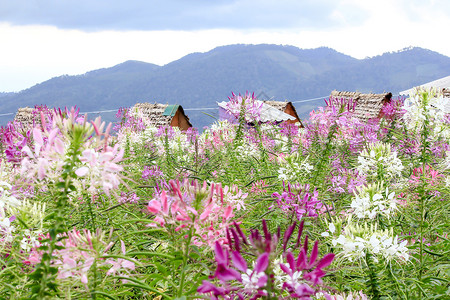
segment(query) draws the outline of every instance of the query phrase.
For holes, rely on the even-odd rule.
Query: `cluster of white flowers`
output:
[[[16,207],[20,205],[20,201],[16,197],[12,196],[9,190],[13,187],[10,184],[4,181],[0,181],[0,244],[11,242],[13,239],[13,232],[15,231],[15,227],[11,223],[14,219],[14,217],[9,217],[7,212],[10,207]]]
[[[295,155],[293,156],[289,156],[285,158],[285,162],[280,164],[281,167],[278,170],[278,178],[281,180],[287,181],[300,180],[298,179],[304,177],[308,174],[310,174],[314,167],[308,163],[306,158],[302,161],[298,161]]]
[[[23,237],[20,243],[21,247],[24,251],[28,252],[33,248],[39,247],[40,243],[39,238],[43,234],[42,230],[31,230],[27,229],[23,231]]]
[[[20,201],[15,197],[11,195],[10,191],[9,191],[12,187],[10,184],[4,181],[0,181],[0,208],[5,208],[6,206],[11,207],[16,207],[20,205]]]
[[[12,187],[8,182],[0,180],[0,243],[2,246],[13,241],[17,237],[22,238],[20,243],[22,250],[29,252],[33,246],[34,248],[42,231],[43,220],[45,216],[45,202],[43,204],[25,199],[20,200],[13,196],[10,191]],[[19,218],[22,220],[23,224],[27,224],[31,228],[23,228],[22,224],[14,221]],[[0,176],[5,175],[3,172]]]
[[[444,121],[448,118],[445,116],[449,113],[450,103],[450,98],[444,98],[442,94],[438,93],[434,90],[425,90],[419,89],[406,100],[403,107],[406,112],[403,117],[409,130],[414,130],[419,131],[423,129],[425,119],[428,117],[430,128],[434,128],[434,132],[435,136],[439,136],[445,138],[450,138],[450,130],[449,125]]]
[[[401,161],[397,156],[397,152],[391,152],[390,144],[379,142],[371,143],[368,148],[369,152],[365,149],[359,154],[358,159],[358,163],[357,170],[362,174],[368,176],[377,177],[380,170],[383,172],[384,179],[400,178],[401,173],[404,167]]]
[[[388,217],[392,216],[397,209],[397,203],[394,192],[389,193],[387,186],[383,194],[383,189],[381,185],[377,184],[373,184],[363,188],[356,187],[358,193],[355,192],[355,198],[352,199],[351,207],[354,211],[353,212],[359,219],[366,218],[374,219],[378,215],[382,215]]]
[[[349,259],[351,261],[364,258],[367,251],[374,255],[374,260],[378,262],[378,257],[383,256],[386,260],[397,259],[405,261],[409,260],[408,248],[406,247],[407,241],[398,242],[398,236],[393,237],[393,233],[392,230],[377,230],[377,226],[371,225],[370,227],[366,224],[363,226],[351,222],[351,215],[342,233],[336,231],[336,228],[333,223],[330,223],[329,228],[329,232],[324,232],[321,236],[328,236],[333,233],[332,245],[337,248],[341,249],[340,255],[345,258]]]
[[[243,159],[252,158],[252,157],[256,158],[260,158],[261,151],[258,149],[257,145],[248,143],[243,143],[243,144],[236,147],[236,152],[239,157]]]

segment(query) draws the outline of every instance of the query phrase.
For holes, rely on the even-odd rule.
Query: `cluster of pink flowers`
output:
[[[136,193],[131,192],[127,193],[121,192],[120,198],[119,199],[119,203],[123,204],[124,203],[132,203],[136,204],[138,203],[140,198],[138,197]]]
[[[123,159],[124,150],[117,144],[113,147],[107,146],[99,150],[91,148],[84,150],[80,159],[84,165],[76,170],[77,175],[85,178],[84,184],[88,185],[87,190],[93,194],[97,194],[97,190],[103,190],[108,196],[111,190],[115,190],[119,186],[120,182],[119,173],[123,170],[122,166],[117,163]]]
[[[85,139],[80,147],[83,149],[80,159],[81,163],[74,173],[80,177],[81,185],[94,195],[100,190],[109,195],[110,191],[116,189],[120,183],[120,178],[119,174],[124,168],[118,164],[122,159],[124,152],[117,144],[113,147],[109,146],[108,142],[110,126],[103,132],[105,124],[101,123],[101,119],[97,118],[92,124],[86,123],[84,117],[80,117],[77,110],[73,109],[65,112],[53,112],[53,118],[49,120],[45,117],[43,112],[41,112],[41,117],[42,124],[33,128],[30,130],[33,141],[32,145],[24,145],[21,150],[22,154],[21,165],[21,174],[30,179],[36,178],[40,180],[48,179],[56,182],[58,181],[67,157],[67,149],[71,142],[71,132],[75,125],[81,128]],[[95,132],[95,137],[90,137],[91,132]]]
[[[156,166],[145,166],[143,171],[142,174],[142,179],[146,180],[150,180],[150,178],[156,179],[160,179],[164,177],[164,173],[162,171],[160,167],[155,165]]]
[[[61,248],[54,251],[53,256],[52,266],[58,268],[58,273],[57,278],[62,280],[69,278],[77,280],[84,284],[87,289],[89,271],[95,262],[97,267],[104,267],[109,268],[105,275],[113,275],[117,272],[126,277],[135,269],[135,264],[132,260],[128,260],[121,258],[116,259],[110,258],[101,258],[110,250],[114,244],[113,242],[107,243],[103,241],[104,235],[99,229],[93,234],[88,230],[77,231],[75,229],[65,234],[63,239],[56,244]],[[42,255],[47,252],[39,250],[41,243],[37,247],[33,248],[28,258],[24,263],[32,265],[39,263],[42,259]],[[124,256],[126,254],[124,242],[121,240],[121,251]]]
[[[266,184],[265,180],[260,180],[253,182],[251,186],[251,192],[254,194],[263,194],[267,192],[267,189],[266,189],[268,185]]]
[[[145,129],[145,125],[142,119],[132,114],[129,108],[120,108],[116,114],[116,119],[117,117],[118,121],[114,127],[113,130],[118,131],[126,131],[139,132],[144,130]]]
[[[49,132],[44,132],[39,128],[36,127],[32,129],[32,134],[34,142],[33,149],[27,146],[25,146],[22,150],[25,155],[21,163],[21,173],[27,177],[37,178],[37,179],[42,180],[47,177],[54,179],[58,178],[65,160],[65,143],[64,139],[61,135],[59,128],[54,128]]]
[[[152,226],[159,226],[163,227],[172,226],[178,231],[193,230],[192,239],[193,243],[198,245],[207,244],[214,248],[215,242],[226,243],[226,229],[230,223],[234,215],[233,211],[235,208],[234,202],[239,199],[232,197],[227,197],[221,184],[212,183],[209,187],[205,181],[201,186],[196,180],[192,181],[185,179],[183,182],[171,180],[169,182],[170,189],[166,190],[164,189],[157,193],[156,197],[150,201],[147,207],[148,211],[155,216],[153,222]]]
[[[6,127],[0,127],[0,144],[2,144],[5,149],[5,157],[7,162],[10,162],[16,165],[21,161],[23,154],[22,150],[27,144],[30,140],[30,131],[25,129],[21,123],[14,122],[10,122]],[[2,159],[0,156],[0,161]]]
[[[259,120],[263,103],[256,100],[254,93],[251,95],[247,92],[243,96],[240,94],[237,95],[233,93],[231,97],[228,97],[229,101],[226,105],[227,111],[233,115],[236,119],[240,118],[242,113],[245,120],[247,123],[254,122],[258,122]]]

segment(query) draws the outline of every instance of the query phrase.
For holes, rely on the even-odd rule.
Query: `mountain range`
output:
[[[40,105],[44,104],[50,107],[66,107],[77,106],[83,111],[115,110],[121,107],[130,107],[139,102],[156,102],[182,105],[194,126],[201,128],[214,120],[202,113],[215,116],[216,110],[202,110],[201,108],[217,108],[216,102],[226,100],[233,92],[238,93],[253,92],[261,98],[295,101],[320,97],[315,101],[299,102],[295,103],[299,115],[303,117],[313,109],[324,104],[323,99],[333,90],[339,90],[380,93],[391,92],[395,95],[400,91],[446,76],[450,75],[450,57],[423,48],[413,47],[364,59],[357,59],[325,47],[313,49],[302,49],[292,46],[268,45],[244,45],[240,44],[219,47],[205,53],[194,53],[163,66],[137,61],[127,61],[112,67],[91,71],[81,75],[56,77],[16,93],[0,93],[0,115],[14,112],[20,107]],[[0,125],[4,125],[14,116],[9,114],[9,118],[0,117]],[[114,121],[113,113],[105,113],[103,118],[109,121]]]

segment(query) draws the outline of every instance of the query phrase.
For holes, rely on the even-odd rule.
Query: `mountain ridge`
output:
[[[0,112],[14,112],[20,107],[44,104],[50,107],[78,106],[83,111],[109,110],[121,107],[129,107],[138,102],[157,102],[183,105],[184,109],[216,106],[216,101],[226,100],[231,93],[250,91],[258,94],[262,92],[276,100],[296,100],[313,98],[329,94],[333,89],[366,92],[380,92],[389,91],[395,94],[402,90],[449,75],[450,65],[450,58],[431,50],[415,47],[387,53],[369,58],[357,59],[327,47],[311,49],[302,49],[288,45],[284,46],[268,44],[251,45],[238,44],[218,47],[205,53],[195,52],[162,66],[145,62],[131,60],[109,67],[90,71],[84,74],[71,76],[65,75],[55,77],[14,94],[0,94]],[[194,126],[201,127],[205,125],[204,116],[189,111]],[[300,114],[305,114],[322,102],[297,105]],[[1,118],[0,125],[6,124]]]

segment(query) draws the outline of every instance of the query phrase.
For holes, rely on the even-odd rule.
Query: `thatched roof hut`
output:
[[[269,105],[295,118],[295,120],[290,120],[284,121],[290,124],[296,123],[300,123],[300,127],[304,127],[297,113],[295,108],[292,103],[293,102],[282,101],[277,101],[265,100],[264,103]]]
[[[354,116],[364,122],[366,122],[370,119],[378,117],[383,106],[386,102],[390,102],[392,97],[392,93],[375,94],[364,94],[357,92],[336,91],[332,91],[330,97],[335,98],[342,99],[340,98],[349,99],[353,99],[356,103],[354,114]]]
[[[33,126],[34,118],[33,110],[34,111],[35,109],[33,108],[26,107],[22,108],[19,108],[14,118],[14,121],[21,123],[23,126],[23,127],[27,128]]]
[[[188,118],[185,114],[183,108],[179,105],[173,105],[154,103],[138,103],[131,108],[132,113],[136,113],[139,117],[141,117],[146,125],[157,126],[155,127],[166,126],[178,127],[182,130],[186,130],[192,126]]]

